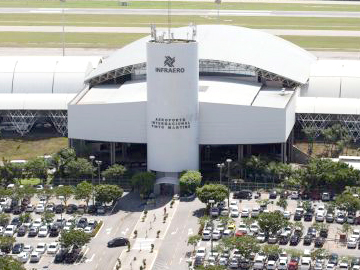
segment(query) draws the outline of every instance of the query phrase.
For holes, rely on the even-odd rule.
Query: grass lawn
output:
[[[327,157],[331,158],[330,153],[326,152],[326,146],[324,143],[320,142],[315,142],[313,146],[313,151],[312,156],[315,157]],[[334,152],[332,157],[336,158],[340,155],[359,156],[360,154],[359,145],[351,145],[351,146],[347,148],[341,153],[336,153],[334,149],[333,153]],[[302,152],[307,153],[308,149],[308,143],[306,142],[295,142],[295,144]]]
[[[247,17],[225,16],[221,18],[220,24],[224,24],[242,26],[252,28],[258,28],[297,29],[342,30],[360,30],[360,18],[323,18],[305,17],[301,18],[291,17]],[[122,15],[73,15],[67,14],[65,17],[65,25],[72,26],[115,27],[149,27],[153,23],[159,27],[167,25],[167,16]],[[27,26],[58,26],[62,25],[62,14],[1,14],[0,19],[0,25]],[[188,25],[193,22],[198,25],[203,24],[218,24],[217,16],[172,16],[172,25],[175,27]]]
[[[27,179],[21,179],[20,182],[22,185],[36,185],[40,184],[41,180],[40,182],[40,179],[36,178],[31,178]]]
[[[102,33],[67,33],[65,38],[66,42],[66,47],[93,48],[120,48],[125,45],[146,35],[147,34],[124,34]],[[319,50],[339,50],[352,51],[360,49],[360,37],[327,37],[305,36],[283,36],[283,38],[300,46],[306,49]],[[17,32],[3,32],[0,41],[0,46],[5,47],[61,47],[62,45],[61,33],[39,33]]]
[[[10,139],[4,138],[0,139],[0,159],[12,160],[17,159],[27,159],[48,154],[52,154],[58,151],[63,148],[67,147],[68,143],[67,138],[63,137],[53,137],[55,138],[27,139],[18,138],[16,139]]]
[[[0,7],[31,7],[54,8],[64,7],[69,8],[108,8],[153,9],[165,9],[169,6],[167,1],[128,1],[131,5],[125,6],[119,5],[119,0],[106,1],[80,0],[68,0],[63,4],[58,0],[0,0]],[[222,3],[220,8],[224,10],[230,9],[237,10],[241,9],[244,10],[275,10],[319,11],[360,11],[360,5],[331,5],[321,4],[319,1],[319,4],[285,3]],[[173,9],[216,9],[219,7],[213,2],[197,2],[175,1],[170,4]]]

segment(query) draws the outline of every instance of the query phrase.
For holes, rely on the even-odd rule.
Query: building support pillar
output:
[[[116,155],[115,142],[110,142],[110,164],[112,165],[116,163]]]
[[[242,161],[244,157],[244,145],[238,145],[237,153],[238,155],[238,162]]]
[[[286,149],[287,143],[285,142],[286,143],[281,143],[281,162],[285,163],[287,162],[287,158]]]
[[[252,155],[252,145],[246,145],[246,156],[249,157]]]
[[[122,160],[126,160],[127,156],[127,147],[126,143],[122,143],[121,146],[122,144]]]

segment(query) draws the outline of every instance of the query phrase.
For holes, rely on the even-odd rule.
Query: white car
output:
[[[291,218],[291,212],[289,211],[283,211],[283,214],[284,218],[289,219]]]
[[[39,219],[35,219],[33,222],[32,227],[41,227],[42,225],[42,223],[41,218],[37,218]]]
[[[298,191],[292,191],[290,195],[290,199],[294,199],[295,200],[299,198],[299,194]]]
[[[267,266],[266,269],[269,270],[275,270],[276,268],[276,262],[274,260],[270,260],[267,262]]]
[[[314,270],[323,270],[323,264],[322,263],[316,262],[314,266]]]
[[[219,240],[221,237],[222,236],[220,231],[218,230],[214,230],[212,234],[213,241],[214,240]]]
[[[352,236],[350,237],[356,237],[359,241],[360,237],[360,230],[358,229],[354,229],[352,233]]]
[[[228,216],[229,214],[229,209],[226,207],[225,207],[221,210],[220,215],[223,216]]]
[[[238,207],[233,207],[235,206],[231,207],[230,214],[231,217],[236,217],[234,218],[239,217],[239,212],[237,208]]]
[[[223,237],[227,237],[232,236],[234,235],[234,231],[232,230],[226,229],[225,231],[224,229],[223,236]]]
[[[48,227],[46,226],[42,226],[39,228],[38,237],[46,237],[48,234]]]
[[[326,270],[334,270],[335,268],[335,264],[328,263],[326,267]]]
[[[302,258],[300,268],[300,270],[310,270],[311,268],[311,259],[306,259]]]
[[[0,236],[4,236],[3,235],[5,231],[5,228],[2,226],[0,226]]]
[[[50,243],[47,250],[47,254],[56,254],[59,249],[59,244],[55,242],[51,242],[53,243]]]
[[[242,219],[244,217],[249,217],[250,212],[249,209],[245,208],[243,210],[242,208],[241,215]]]
[[[317,222],[323,222],[325,219],[325,217],[323,213],[321,212],[322,213],[317,213],[315,219]]]
[[[252,209],[251,216],[253,218],[258,217],[258,216],[260,213],[260,208],[259,207],[255,207]]]
[[[247,233],[248,231],[246,224],[242,223],[240,223],[238,227],[238,231],[244,232]]]
[[[317,213],[323,213],[321,214],[326,215],[326,213],[325,206],[323,205],[319,205],[317,208]]]
[[[238,201],[234,200],[230,201],[230,207],[236,207],[237,209],[238,205]]]
[[[45,206],[44,205],[40,203],[40,204],[37,205],[35,209],[35,213],[39,213],[37,214],[42,213],[45,211]]]
[[[25,263],[29,260],[30,254],[31,253],[25,252],[21,252],[21,253],[17,255],[17,260],[23,263]]]
[[[280,259],[279,264],[278,262],[277,269],[280,270],[287,270],[287,261],[283,260]]]
[[[30,254],[33,250],[33,247],[30,245],[24,245],[23,250],[23,252],[26,252]]]
[[[358,241],[359,240],[355,237],[350,237],[348,240],[347,244],[347,248],[356,248]]]
[[[39,199],[39,203],[45,205],[46,205],[46,198],[45,197],[42,197]]]
[[[284,252],[281,252],[279,256],[279,260],[283,260],[287,262],[288,260],[288,255],[286,251],[282,251]]]
[[[256,234],[257,233],[259,232],[260,228],[258,224],[256,223],[254,223],[250,225],[250,231]]]
[[[220,216],[219,215],[219,209],[217,208],[212,208],[210,211],[210,215],[214,217]]]
[[[259,241],[260,243],[264,243],[266,239],[265,234],[264,232],[259,232],[256,238],[258,242]]]
[[[196,255],[194,256],[199,257],[205,258],[206,254],[206,248],[204,247],[199,247],[196,252]]]
[[[230,260],[229,267],[232,269],[237,269],[239,265],[238,258],[233,258]]]
[[[220,261],[218,262],[220,266],[227,266],[228,264],[228,259],[224,257],[222,257],[218,260]]]
[[[36,252],[43,254],[44,254],[47,248],[47,245],[44,243],[38,243],[35,249],[35,253]]]
[[[210,240],[211,238],[211,231],[209,230],[203,230],[202,239],[205,240]]]
[[[348,270],[349,268],[349,266],[347,262],[340,262],[338,268],[340,270]]]
[[[42,253],[41,253],[34,251],[33,251],[30,256],[30,262],[32,263],[39,262],[41,258]]]
[[[8,225],[5,230],[4,235],[4,236],[8,236],[11,237],[15,234],[16,230],[16,226],[14,225]]]
[[[86,228],[85,226],[84,232],[88,234],[89,234],[93,233],[94,229],[92,228],[94,227],[88,226]]]

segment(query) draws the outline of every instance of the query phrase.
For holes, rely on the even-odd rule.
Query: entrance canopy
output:
[[[164,184],[168,184],[179,185],[179,181],[178,178],[172,177],[163,177],[158,179],[157,178],[155,185]]]

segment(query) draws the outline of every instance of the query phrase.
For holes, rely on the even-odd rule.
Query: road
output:
[[[292,36],[322,36],[345,37],[360,37],[360,31],[333,30],[306,30],[284,29],[257,29],[274,35],[283,36],[291,35]],[[64,31],[67,33],[139,33],[150,34],[150,27],[88,27],[66,26]],[[0,26],[0,32],[38,32],[55,33],[59,33],[63,31],[62,26]],[[157,28],[158,31],[165,31],[165,28]]]
[[[256,10],[220,10],[220,16],[249,16],[262,17],[266,16],[277,17],[319,17],[327,18],[325,17],[340,18],[360,18],[360,12],[332,11],[278,11]],[[163,15],[167,15],[167,9],[105,9],[69,8],[65,8],[64,11],[67,14],[83,14],[94,15],[98,14],[113,15],[148,15],[152,16]],[[62,8],[0,8],[0,13],[5,14],[58,14],[62,13]],[[218,12],[217,10],[191,9],[171,9],[171,15],[196,16],[217,16]]]
[[[198,218],[194,214],[199,209],[205,206],[197,198],[193,201],[189,202],[180,202],[175,215],[168,230],[168,232],[161,244],[160,249],[152,270],[182,270],[187,269],[187,253],[192,250],[192,246],[187,246],[187,240],[189,236],[197,233],[198,226]]]

